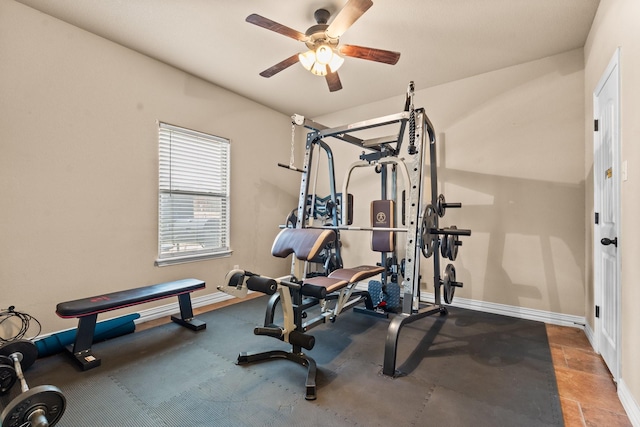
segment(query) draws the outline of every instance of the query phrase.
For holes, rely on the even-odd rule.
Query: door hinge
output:
[[[596,118],[594,121],[594,131],[596,131],[596,133],[599,129],[599,122]]]
[[[595,224],[599,224],[599,213],[596,212],[595,215]]]
[[[598,318],[600,317],[600,308],[597,304],[595,307],[595,317]]]

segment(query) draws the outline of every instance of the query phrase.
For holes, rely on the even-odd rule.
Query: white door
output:
[[[621,179],[619,153],[620,138],[619,125],[619,49],[615,54],[594,92],[594,130],[594,200],[596,216],[596,224],[594,228],[594,248],[596,320],[595,331],[598,349],[616,381],[618,379],[619,369],[620,328],[619,324],[620,314],[620,255],[619,251],[620,185]]]

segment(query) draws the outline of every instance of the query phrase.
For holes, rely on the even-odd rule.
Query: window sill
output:
[[[180,257],[175,257],[163,259],[157,259],[155,262],[155,266],[162,267],[171,265],[202,261],[220,258],[228,257],[232,255],[233,250],[228,250],[209,254],[205,254],[191,255]]]

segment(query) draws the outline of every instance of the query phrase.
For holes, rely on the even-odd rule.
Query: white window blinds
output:
[[[222,138],[166,124],[159,123],[159,254],[157,264],[162,265],[208,258],[230,253],[229,236],[229,181],[230,147],[229,140]]]

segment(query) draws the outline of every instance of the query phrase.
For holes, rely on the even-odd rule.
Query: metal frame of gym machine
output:
[[[363,152],[359,159],[369,162],[383,164],[383,189],[386,177],[386,164],[396,161],[404,161],[408,174],[409,182],[404,184],[409,194],[408,200],[404,201],[403,209],[406,228],[390,228],[386,231],[407,232],[402,285],[402,312],[393,316],[389,326],[385,344],[383,375],[395,376],[396,355],[399,335],[403,326],[433,314],[445,315],[447,311],[441,300],[440,253],[438,235],[451,236],[456,236],[470,234],[470,230],[438,229],[438,215],[427,215],[428,209],[423,210],[423,184],[428,172],[430,177],[431,197],[430,205],[433,209],[439,202],[442,207],[443,199],[438,202],[436,140],[434,128],[423,108],[415,109],[413,105],[414,86],[412,81],[408,87],[404,111],[391,115],[337,127],[330,128],[300,116],[294,116],[294,122],[311,130],[307,136],[303,168],[296,170],[302,173],[296,227],[304,229],[307,218],[307,199],[309,192],[309,179],[314,146],[320,146],[328,156],[330,195],[334,206],[331,227],[336,230],[335,254],[337,259],[337,269],[342,267],[339,239],[339,230],[373,230],[373,228],[353,227],[339,223],[336,207],[338,203],[332,150],[322,139],[332,137],[365,149],[370,153]],[[429,252],[433,254],[434,278],[434,303],[420,302],[420,258],[425,246],[429,247]],[[399,125],[399,133],[391,136],[366,140],[355,137],[351,133],[390,125]],[[409,126],[408,145],[405,152],[401,152],[406,126]],[[453,277],[447,277],[447,286],[463,286]],[[347,195],[343,194],[342,216],[345,217]],[[452,203],[448,207],[461,207],[460,203]],[[382,253],[383,267],[386,254]],[[429,168],[425,165],[429,155]],[[392,197],[396,197],[394,184]],[[292,261],[292,274],[295,267]],[[393,170],[394,181],[397,176]]]

